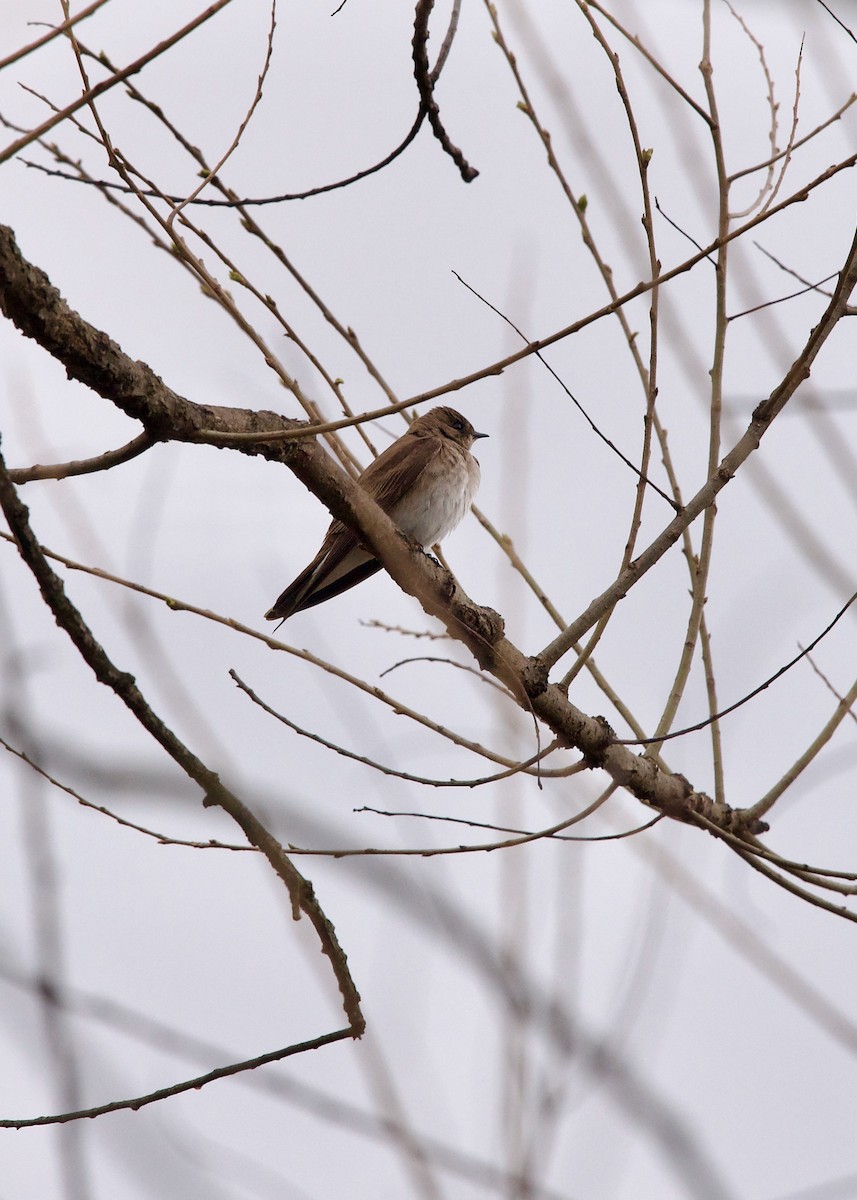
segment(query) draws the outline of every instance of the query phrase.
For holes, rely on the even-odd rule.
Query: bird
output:
[[[439,543],[459,524],[469,509],[480,482],[480,464],[469,451],[475,441],[489,435],[477,432],[467,419],[451,407],[439,406],[412,421],[406,433],[382,452],[356,480],[403,531],[424,549]],[[331,524],[316,556],[283,592],[265,615],[266,620],[283,620],[333,598],[381,570],[381,562],[361,544],[359,535],[336,518]]]

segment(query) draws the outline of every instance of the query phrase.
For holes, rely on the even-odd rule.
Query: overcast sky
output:
[[[857,1195],[855,925],[785,892],[704,832],[666,820],[627,840],[543,842],[488,855],[298,858],[341,942],[364,1003],[368,1034],[148,1107],[58,1129],[0,1132],[0,1197],[352,1198],[546,1196],[583,1200],[836,1200]],[[5,751],[0,762],[0,1117],[25,1117],[121,1100],[342,1026],[338,992],[308,921],[292,922],[288,898],[258,854],[169,846],[80,805]],[[568,199],[548,163],[484,6],[468,0],[436,93],[447,134],[480,174],[467,184],[426,126],[389,167],[347,188],[251,212],[402,400],[510,355],[527,338],[544,337],[601,308],[609,298]],[[471,788],[421,787],[332,752],[268,717],[234,685],[229,669],[294,723],[370,760],[438,781],[478,779],[499,769],[319,666],[107,581],[58,568],[95,633],[160,714],[286,844],[316,848],[451,847],[501,836],[428,815],[529,831],[584,810],[608,783],[595,772]],[[449,397],[482,432],[480,509],[513,546],[567,622],[616,577],[631,521],[637,478],[609,444],[639,462],[646,398],[615,317],[561,341],[535,357]],[[751,691],[818,635],[855,589],[854,332],[844,320],[755,456],[720,495],[706,613],[722,708]],[[37,537],[52,550],[265,632],[264,611],[317,550],[330,515],[284,467],[212,447],[164,444],[109,472],[21,487]],[[57,166],[45,147],[29,146],[0,173],[0,220],[78,312],[190,401],[305,416],[258,348],[177,262],[97,190],[23,165]],[[222,176],[243,198],[297,193],[345,178],[381,160],[407,135],[419,107],[411,60],[412,6],[400,2],[284,0],[262,98]],[[173,839],[242,841],[241,832],[202,798],[75,655],[11,545],[0,542],[0,735],[90,802]],[[638,168],[610,62],[571,0],[496,5],[533,103],[620,293],[649,276]],[[818,289],[739,317],[838,272],[855,233],[855,177],[847,170],[731,246],[721,455],[798,355],[828,301]],[[483,679],[426,655],[473,667],[465,648],[387,630],[440,630],[385,573],[286,624],[281,639],[511,759],[535,753],[533,720]],[[713,74],[729,174],[770,158],[769,72],[783,149],[792,128],[799,57],[796,139],[828,120],[855,88],[857,44],[818,3],[747,0],[737,20],[724,3],[713,6]],[[678,89],[703,108],[701,3],[649,0],[610,8],[670,74],[671,84],[602,18],[620,62],[649,166],[658,256],[665,272],[717,237],[716,171],[709,129]],[[213,166],[246,116],[265,57],[270,5],[234,2],[133,79]],[[722,722],[725,798],[735,808],[757,802],[814,738],[853,679],[854,619],[845,617],[807,662]],[[0,327],[0,437],[9,466],[88,458],[131,440],[141,429],[4,322]],[[706,482],[715,304],[715,267],[705,260],[661,289],[657,403],[685,501]],[[673,683],[689,620],[688,567],[677,545],[617,608],[594,657],[643,729],[656,727]],[[294,278],[231,211],[192,210],[236,270],[268,296],[359,413],[384,406],[386,393]],[[766,844],[785,857],[845,872],[857,862],[853,793],[857,741],[849,720],[771,814]],[[474,516],[443,548],[466,593],[503,614],[510,639],[531,655],[556,636],[550,615]],[[200,169],[155,118],[117,86],[98,105],[114,145],[165,192],[187,195]],[[111,1],[78,28],[82,43],[122,67],[196,15],[188,0]],[[0,71],[0,114],[29,129],[81,91],[72,49],[60,40]],[[281,364],[330,418],[340,413],[320,372],[207,246],[190,239]],[[774,205],[855,150],[852,111],[792,155]],[[0,4],[0,59],[62,17],[58,3]],[[709,731],[669,742],[663,756],[697,788],[715,790]],[[622,792],[572,832],[591,838],[641,827],[655,814]],[[102,146],[65,122],[47,136],[97,179],[113,180]],[[572,703],[629,731],[591,675],[572,683]],[[698,656],[675,727],[706,717],[705,677]],[[667,525],[672,509],[650,492],[637,550]],[[624,309],[647,364],[650,314],[646,296]],[[764,171],[735,182],[733,209],[753,205]],[[376,450],[405,431],[399,415],[371,425]],[[431,15],[430,59],[442,45],[449,4]],[[38,1001],[44,973],[58,986],[58,1011]],[[857,7],[842,0],[836,15],[857,32]],[[363,465],[370,455],[353,429],[345,439]],[[649,474],[669,486],[657,447]]]

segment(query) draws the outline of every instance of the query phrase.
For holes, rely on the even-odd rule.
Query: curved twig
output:
[[[365,1027],[356,989],[333,927],[316,899],[311,885],[291,863],[280,844],[258,819],[176,735],[157,715],[145,699],[132,676],[116,667],[67,596],[61,581],[49,565],[30,526],[28,512],[18,497],[0,453],[0,503],[24,561],[34,576],[42,593],[56,620],[100,682],[109,687],[186,775],[201,788],[204,806],[218,805],[240,826],[250,842],[263,852],[276,873],[289,890],[295,917],[302,911],[313,925],[336,978],[349,1024],[349,1031],[325,1036],[331,1041],[346,1036],[360,1037]],[[220,1077],[217,1071],[210,1078]]]
[[[430,70],[427,51],[429,17],[434,5],[434,0],[417,0],[412,44],[414,72],[421,101],[421,110],[425,112],[432,130],[446,153],[452,158],[459,170],[463,180],[468,183],[478,176],[478,170],[468,163],[461,150],[452,143],[441,121],[439,109],[434,96],[435,77]]]
[[[120,816],[104,806],[98,805],[88,800],[73,788],[61,782],[46,771],[25,752],[13,746],[0,736],[0,746],[23,762],[52,786],[72,797],[80,806],[107,817],[120,826],[143,834],[164,845],[172,845],[198,849],[219,849],[232,851],[258,853],[258,847],[251,845],[241,845],[225,843],[213,839],[203,842],[175,838],[144,826]]]
[[[45,466],[37,465],[27,468],[8,469],[8,474],[14,484],[19,485],[39,480],[57,480],[107,470],[131,460],[156,445],[156,440],[145,431],[123,446],[92,458]]]
[[[385,775],[426,786],[437,788],[463,788],[472,789],[510,778],[521,773],[528,773],[559,747],[559,743],[555,741],[528,759],[515,763],[505,770],[488,776],[468,779],[440,779],[421,776],[385,765],[364,755],[354,752],[320,735],[304,729],[291,719],[270,706],[247,684],[242,680],[234,669],[229,669],[229,675],[252,702],[300,736],[312,741],[341,756],[376,770]],[[549,772],[538,769],[538,778],[565,777],[590,769],[586,761],[578,761],[568,767]]]
[[[93,0],[90,4],[65,20],[49,28],[48,32],[32,42],[22,47],[0,60],[0,71],[25,57],[31,53],[40,49],[56,37],[61,36],[74,26],[93,14],[109,0]]]
[[[29,131],[0,151],[0,164],[12,158],[28,145],[39,139],[74,113],[114,87],[140,71],[149,63],[173,47],[229,4],[232,0],[215,0],[215,2],[180,29],[128,65],[85,92],[63,109],[57,112],[36,128]]]

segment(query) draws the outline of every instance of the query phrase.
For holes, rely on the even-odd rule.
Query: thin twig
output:
[[[237,148],[261,100],[264,84],[271,66],[276,25],[276,8],[277,0],[271,0],[271,12],[267,44],[263,64],[249,108],[242,120],[231,142],[213,168],[211,174],[217,175]],[[206,175],[186,199],[172,209],[168,218],[167,227],[169,228],[185,207],[194,201],[209,184],[209,176]]]
[[[123,446],[88,459],[73,461],[45,466],[37,465],[27,468],[9,469],[9,476],[13,483],[19,485],[39,480],[57,480],[107,470],[129,461],[150,449],[158,443],[145,431]]]
[[[618,785],[611,782],[595,800],[580,812],[550,827],[532,832],[524,832],[504,840],[485,843],[444,847],[388,848],[383,847],[345,848],[317,850],[289,845],[289,853],[313,857],[416,857],[425,858],[487,853],[498,850],[516,848],[537,841],[548,840],[564,830],[581,822],[598,810],[613,794]]]
[[[688,106],[710,126],[711,122],[711,116],[675,79],[643,44],[641,40],[637,35],[633,35],[597,0],[587,0],[588,7],[597,11],[607,20],[632,44],[655,71],[660,75]]]
[[[805,295],[810,292],[816,292],[829,298],[830,292],[825,292],[821,286],[837,276],[835,272],[823,278],[817,283],[810,283],[794,292],[777,298],[754,305],[747,309],[729,315],[727,319],[730,323],[747,316]]]
[[[621,739],[621,744],[640,745],[657,744],[693,733],[703,729],[713,722],[718,722],[724,717],[735,711],[763,692],[809,654],[828,634],[857,600],[856,591],[838,611],[828,624],[805,649],[801,649],[795,656],[754,689],[732,704],[716,712],[695,724],[648,739]]]
[[[651,488],[659,495],[676,511],[678,507],[673,499],[628,458],[598,426],[561,377],[547,361],[541,352],[537,350],[535,356],[549,372],[582,415],[592,431],[636,476],[641,485]],[[490,301],[453,269],[452,274],[468,291],[512,328],[526,345],[531,345],[530,341],[520,328],[509,316]]]
[[[315,425],[255,433],[227,433],[223,430],[201,429],[195,432],[195,440],[218,445],[239,445],[243,442],[258,441],[296,441],[383,418],[435,400],[468,387],[487,378],[503,374],[505,370],[536,353],[573,335],[622,309],[636,299],[650,292],[654,286],[667,283],[690,271],[722,246],[737,240],[755,227],[795,204],[804,202],[813,192],[839,174],[857,166],[857,151],[822,172],[812,180],[763,214],[757,214],[742,225],[733,229],[722,239],[716,239],[683,262],[661,273],[658,280],[641,281],[609,303],[555,332],[530,342],[527,346],[468,374],[395,403],[350,417]]]
[[[508,769],[488,776],[471,779],[440,779],[420,776],[394,768],[352,751],[320,735],[304,729],[291,719],[270,706],[247,684],[242,680],[234,669],[230,669],[229,675],[252,702],[300,736],[306,738],[343,757],[369,767],[386,775],[422,785],[437,788],[475,788],[509,778],[521,773],[528,773],[545,758],[559,748],[559,743],[555,741],[526,760],[515,763]],[[548,772],[538,769],[538,779],[550,776],[566,777],[589,769],[589,765],[581,761],[568,767]]]
[[[746,810],[753,819],[757,819],[767,813],[782,795],[794,782],[829,741],[857,699],[857,682],[855,682],[839,703],[830,718],[815,738],[775,785],[753,805]]]
[[[145,699],[132,676],[116,667],[65,593],[62,582],[49,565],[30,526],[28,511],[18,498],[0,453],[0,503],[23,560],[32,573],[55,619],[99,681],[109,687],[182,771],[201,788],[204,804],[220,806],[239,825],[249,842],[260,849],[289,891],[295,918],[302,912],[308,917],[328,958],[342,997],[343,1006],[349,1021],[349,1032],[325,1035],[328,1040],[338,1040],[344,1036],[360,1036],[365,1026],[359,1003],[359,996],[333,928],[318,902],[311,886],[289,860],[280,844],[258,819],[176,735],[157,715]],[[221,1077],[216,1071],[209,1078]],[[132,1107],[123,1101],[121,1107]]]
[[[814,284],[794,269],[786,264],[757,241],[752,244],[764,255],[768,258],[781,270],[796,279],[805,286],[806,290],[817,290],[829,300],[831,294],[830,290],[825,291],[821,288],[821,284],[835,278],[839,272],[832,272],[826,276],[818,283]]]
[[[396,625],[392,625],[377,619],[369,619],[358,622],[364,627],[379,629],[386,632],[397,633],[401,635],[418,639],[449,641],[449,634],[445,631],[441,632],[429,630],[412,630]]]
[[[52,40],[66,33],[69,29],[90,16],[109,0],[93,0],[90,4],[65,20],[54,26],[50,26],[48,32],[32,42],[11,53],[6,57],[0,60],[0,71],[20,60],[31,53],[40,49]]]
[[[441,656],[419,655],[400,660],[388,667],[380,673],[379,678],[382,678],[403,666],[421,662],[436,663],[445,665],[472,675],[483,685],[491,686],[506,698],[512,698],[512,693],[495,680],[486,677],[482,672],[470,665],[457,662],[453,659]]]
[[[434,0],[417,0],[412,45],[414,72],[420,97],[421,107],[425,112],[432,130],[443,149],[454,160],[464,182],[469,183],[480,174],[466,159],[461,150],[452,143],[442,123],[438,106],[434,96],[435,80],[429,66],[427,50],[429,18],[434,5]]]
[[[829,117],[803,137],[796,140],[787,148],[778,152],[771,158],[764,161],[731,173],[729,177],[730,185],[741,178],[760,170],[764,170],[790,152],[793,153],[804,146],[830,126],[842,118],[845,112],[857,102],[857,93],[852,93],[842,105]]]
[[[753,34],[744,18],[738,13],[729,1],[725,0],[727,8],[757,52],[766,87],[768,108],[770,116],[769,139],[771,154],[769,160],[765,179],[760,187],[758,194],[746,208],[739,212],[730,213],[731,219],[740,219],[760,207],[767,196],[772,201],[784,178],[785,167],[789,160],[793,148],[796,123],[796,113],[786,151],[781,156],[777,147],[778,126],[778,106],[775,96],[774,82],[769,69],[764,46]],[[785,158],[784,166],[776,185],[772,187],[774,163],[781,157]],[[731,185],[731,175],[726,182]]]
[[[593,600],[584,612],[541,652],[540,659],[551,667],[619,599],[625,596],[636,581],[656,563],[689,525],[712,504],[722,489],[758,447],[765,433],[805,379],[817,355],[846,310],[852,292],[857,284],[857,234],[846,256],[832,299],[825,312],[810,333],[806,344],[780,383],[756,409],[746,431],[713,470],[708,481],[687,504],[684,509],[614,582],[598,597]]]
[[[820,5],[847,34],[853,41],[857,42],[857,37],[854,33],[832,10],[825,2],[825,0],[816,0]]]
[[[392,811],[379,809],[371,806],[362,806],[355,809],[355,813],[368,813],[388,817],[411,817],[433,822],[450,823],[476,829],[525,835],[528,831],[517,828],[446,815],[407,811]],[[557,833],[550,835],[550,840],[574,842],[603,842],[623,840],[646,831],[664,819],[663,814],[658,814],[643,824],[618,833],[599,835],[572,835]]]
[[[258,847],[250,845],[241,845],[225,843],[212,839],[202,842],[176,838],[169,835],[163,834],[122,817],[105,807],[96,804],[84,798],[76,790],[53,777],[26,753],[14,747],[0,736],[0,745],[10,753],[17,757],[54,787],[71,796],[79,805],[105,816],[124,828],[128,828],[156,840],[159,844],[180,846],[197,849],[216,849],[245,852],[259,853]]]
[[[198,1090],[210,1083],[225,1078],[300,1054],[340,1041],[355,1037],[354,1029],[350,1026],[254,1058],[237,1062],[215,1069],[204,1074],[142,1095],[71,1112],[28,1118],[0,1118],[0,1128],[19,1129],[50,1125],[63,1124],[78,1120],[95,1118],[109,1113],[127,1110],[137,1111],[141,1108],[184,1093]]]
[[[399,715],[404,716],[457,745],[506,768],[514,767],[517,761],[495,753],[480,743],[470,740],[404,704],[378,687],[369,683],[304,649],[300,649],[230,618],[112,573],[80,562],[40,545],[40,549],[46,558],[60,563],[69,569],[95,577],[164,603],[174,613],[186,612],[230,629],[242,635],[261,642],[272,650],[284,652],[337,678],[383,704]],[[14,538],[0,529],[0,539],[14,544]]]
[[[41,138],[68,117],[104,94],[118,84],[141,71],[144,67],[177,44],[229,4],[232,0],[216,0],[213,4],[177,31],[107,79],[87,90],[74,101],[56,114],[0,151],[0,164],[12,158],[28,145]]]

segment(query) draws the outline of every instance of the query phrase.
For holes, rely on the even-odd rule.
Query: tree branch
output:
[[[72,461],[45,466],[37,465],[27,468],[9,469],[8,473],[12,482],[17,485],[51,479],[58,480],[70,477],[107,470],[131,460],[151,448],[155,443],[147,433],[142,433],[123,446],[88,459]]]
[[[361,1036],[365,1026],[359,1003],[360,997],[351,977],[333,927],[316,900],[312,886],[292,864],[280,844],[258,819],[221,781],[165,724],[148,704],[132,676],[116,667],[65,592],[62,582],[48,563],[29,524],[29,512],[19,499],[0,453],[0,503],[24,561],[33,574],[58,624],[66,633],[100,682],[111,689],[189,778],[203,790],[205,805],[217,805],[235,820],[250,842],[262,851],[289,891],[295,916],[304,911],[314,927],[337,980],[353,1036]]]
[[[540,657],[529,658],[504,636],[503,619],[493,610],[475,605],[446,571],[410,543],[384,511],[330,457],[315,441],[305,438],[295,442],[241,441],[235,449],[284,463],[327,507],[332,515],[353,527],[402,589],[417,598],[427,613],[440,619],[451,635],[466,645],[482,667],[510,688],[521,707],[539,717],[565,745],[579,749],[591,766],[601,768],[643,802],[675,818],[693,823],[698,813],[710,825],[741,837],[748,828],[742,814],[694,789],[683,776],[667,774],[652,758],[636,755],[618,742],[604,719],[589,716],[571,704],[562,686],[549,683],[547,665]],[[145,364],[127,357],[117,344],[70,309],[43,272],[22,258],[10,230],[0,226],[0,308],[27,334],[40,342],[69,372],[136,419],[156,438],[192,442],[201,428],[229,433],[279,429],[285,432],[302,426],[276,414],[195,404],[172,391]],[[750,832],[762,832],[768,826],[751,822]]]
[[[811,372],[811,367],[822,346],[847,310],[850,296],[857,284],[857,235],[855,235],[827,309],[810,334],[806,345],[780,383],[767,398],[756,407],[747,430],[721,461],[707,482],[653,541],[584,612],[546,647],[539,658],[550,667],[577,642],[605,611],[622,599],[643,574],[647,572],[679,538],[686,527],[712,504],[721,490],[756,449],[773,421]]]

